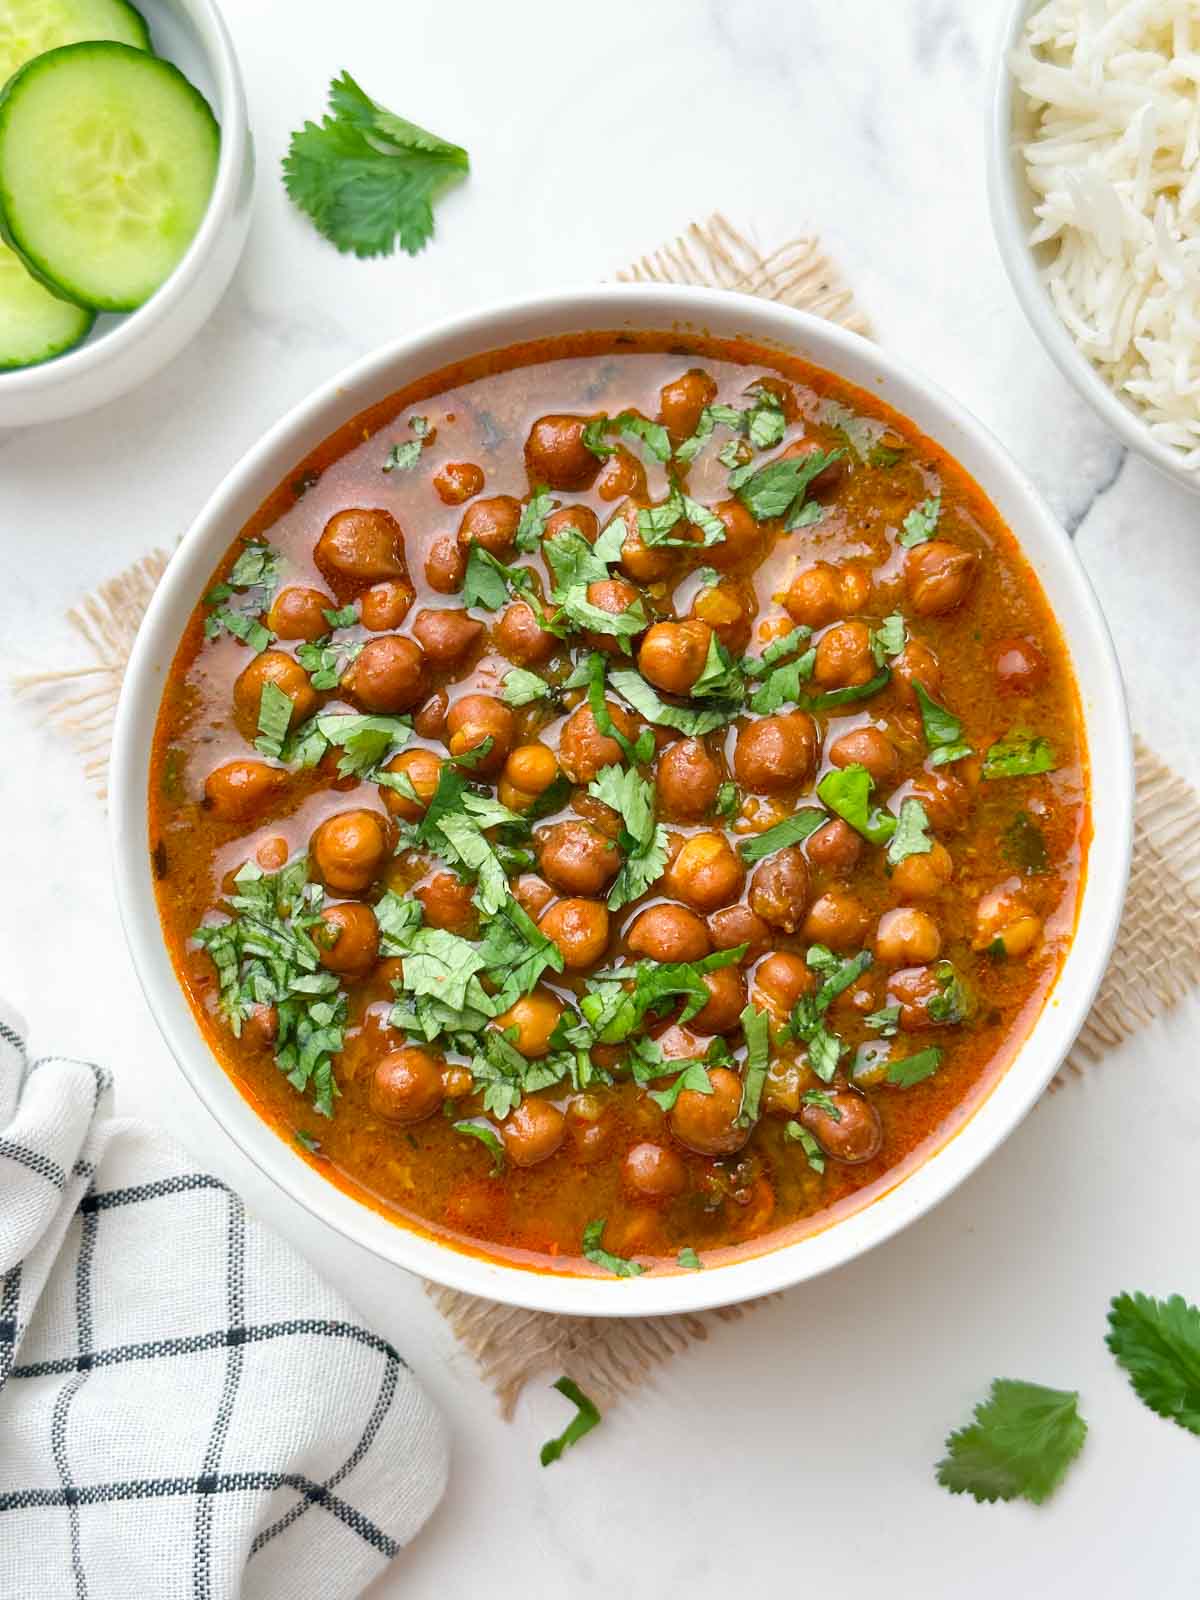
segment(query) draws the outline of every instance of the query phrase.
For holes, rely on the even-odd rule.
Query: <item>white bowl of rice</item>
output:
[[[1007,271],[1028,318],[1062,372],[1127,445],[1184,486],[1200,493],[1200,0],[1019,0],[1008,17],[997,61],[990,142],[989,182],[994,228]]]

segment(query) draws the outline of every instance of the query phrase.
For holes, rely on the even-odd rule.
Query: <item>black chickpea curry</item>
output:
[[[696,337],[596,333],[513,347],[435,374],[349,422],[277,489],[229,551],[183,638],[161,701],[150,786],[150,845],[164,932],[201,1027],[243,1094],[331,1180],[407,1225],[475,1251],[538,1268],[590,1273],[692,1270],[792,1240],[881,1194],[948,1137],[993,1086],[1043,1006],[1072,936],[1090,835],[1086,756],[1070,662],[1040,587],[994,508],[959,466],[897,413],[825,372],[755,346]]]

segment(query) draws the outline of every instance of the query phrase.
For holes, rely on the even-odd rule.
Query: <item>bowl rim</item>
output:
[[[613,284],[562,289],[484,306],[401,337],[356,360],[288,411],[226,474],[197,516],[157,587],[134,644],[116,713],[110,770],[110,831],[118,905],[139,982],[169,1048],[198,1097],[248,1157],[290,1197],[342,1234],[388,1261],[452,1289],[532,1309],[591,1316],[640,1316],[696,1311],[758,1297],[819,1275],[884,1241],[952,1192],[1018,1125],[1057,1069],[1083,1023],[1105,970],[1119,924],[1132,842],[1133,759],[1123,688],[1112,642],[1090,584],[1067,536],[1027,476],[985,427],[941,389],[865,339],[814,316],[730,291],[659,284]],[[162,940],[146,845],[147,758],[164,679],[186,618],[245,515],[320,438],[375,399],[445,363],[436,352],[453,340],[478,352],[506,347],[540,326],[547,332],[623,326],[648,330],[703,326],[719,337],[741,336],[782,347],[855,382],[893,385],[884,397],[900,411],[917,403],[920,427],[961,459],[964,447],[987,460],[987,472],[968,468],[991,499],[1002,493],[1020,503],[1025,526],[1012,530],[1027,559],[1069,594],[1076,614],[1071,637],[1059,616],[1079,684],[1088,742],[1094,836],[1077,928],[1058,978],[1034,1026],[984,1099],[914,1170],[855,1212],[793,1243],[707,1270],[620,1279],[551,1274],[474,1255],[397,1223],[343,1191],[308,1163],[254,1110],[216,1060],[193,1017]],[[1083,683],[1077,657],[1084,650],[1094,675]],[[1102,809],[1096,800],[1100,767],[1106,769]]]
[[[1028,223],[1022,208],[1023,179],[1018,169],[1019,156],[1014,138],[1017,85],[1008,62],[1028,15],[1046,0],[1014,0],[1001,22],[998,44],[993,56],[991,92],[988,96],[987,183],[993,233],[1009,282],[1027,319],[1059,371],[1125,445],[1173,481],[1200,495],[1200,470],[1183,467],[1177,451],[1152,437],[1147,423],[1117,395],[1076,344],[1058,312],[1041,277],[1028,238]]]
[[[197,46],[213,76],[217,115],[221,136],[213,188],[198,230],[175,268],[149,299],[91,340],[50,359],[31,366],[0,371],[0,395],[6,403],[16,396],[40,396],[88,378],[106,365],[125,356],[137,344],[154,337],[200,280],[222,233],[237,210],[249,142],[248,116],[241,70],[225,21],[213,0],[163,0],[168,7],[184,15],[194,30]]]

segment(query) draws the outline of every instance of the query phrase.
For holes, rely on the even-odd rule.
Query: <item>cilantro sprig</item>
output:
[[[950,1434],[946,1441],[947,1454],[936,1468],[938,1482],[953,1493],[970,1493],[978,1503],[1022,1497],[1040,1505],[1055,1491],[1083,1446],[1088,1429],[1078,1410],[1078,1392],[1053,1389],[1020,1380],[996,1379],[986,1400],[976,1406],[972,1423]]]

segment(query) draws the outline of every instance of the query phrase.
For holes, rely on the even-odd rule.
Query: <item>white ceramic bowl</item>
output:
[[[1184,467],[1179,452],[1155,438],[1139,413],[1121,399],[1075,343],[1056,309],[1041,272],[1053,255],[1054,244],[1031,247],[1029,239],[1036,222],[1033,191],[1027,180],[1020,147],[1033,134],[1035,119],[1027,98],[1016,84],[1008,63],[1027,17],[1044,0],[1016,0],[1007,13],[994,58],[988,141],[988,185],[994,233],[1007,274],[1029,322],[1061,372],[1122,442],[1179,484],[1200,494],[1200,472]]]
[[[226,27],[212,0],[139,0],[157,52],[180,68],[208,99],[221,130],[220,154],[211,199],[198,232],[167,282],[142,306],[128,315],[100,314],[84,343],[62,356],[34,367],[0,372],[0,427],[13,428],[68,418],[117,398],[146,380],[175,357],[207,321],[226,289],[241,256],[249,227],[253,189],[253,158],[241,72]]]
[[[717,290],[633,285],[570,290],[471,313],[388,345],[321,387],[272,429],[225,478],[190,530],[162,580],[137,639],[118,709],[111,772],[110,811],[119,904],[137,969],[152,1009],[183,1071],[216,1118],[266,1174],[323,1220],[382,1257],[441,1283],[501,1301],[572,1314],[619,1315],[672,1313],[743,1300],[797,1283],[846,1261],[910,1223],[956,1187],[1016,1126],[1059,1066],[1089,1009],[1118,928],[1130,853],[1132,760],[1121,681],[1109,634],[1073,547],[1027,478],[992,436],[953,400],[861,337],[771,303]],[[193,1018],[164,946],[153,891],[147,833],[147,785],[152,735],[163,683],[185,624],[219,559],[251,513],[297,462],[345,420],[413,379],[478,352],[565,331],[623,329],[698,330],[780,346],[877,394],[947,448],[981,484],[1021,543],[1064,630],[1080,688],[1092,767],[1094,839],[1077,934],[1051,997],[1027,1042],[969,1121],[919,1168],[884,1195],[822,1232],[753,1258],[696,1273],[620,1280],[542,1274],[465,1254],[386,1219],[330,1184],[255,1113],[214,1058]]]

